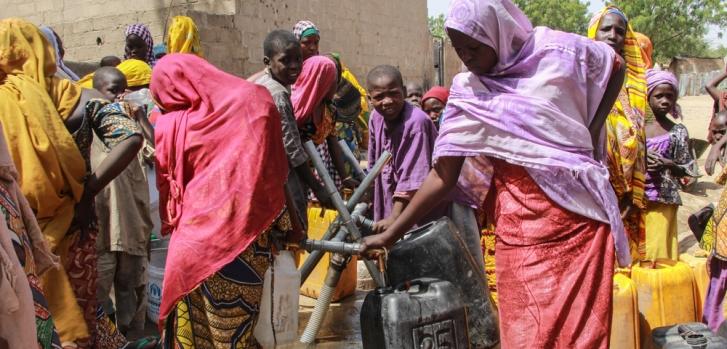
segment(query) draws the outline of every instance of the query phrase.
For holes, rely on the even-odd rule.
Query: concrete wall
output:
[[[431,40],[427,28],[427,11],[426,0],[371,0],[365,1],[349,0],[79,0],[0,0],[0,18],[23,17],[37,24],[47,24],[54,28],[63,39],[66,50],[66,61],[96,62],[106,55],[123,56],[124,30],[128,24],[140,22],[149,26],[156,43],[161,42],[166,20],[177,14],[187,14],[197,22],[206,56],[214,64],[231,73],[246,76],[262,68],[262,42],[268,31],[278,28],[290,29],[300,18],[315,22],[321,31],[321,52],[335,51],[340,53],[344,63],[362,80],[371,68],[379,64],[391,64],[400,67],[405,78],[428,82],[432,80],[432,57]]]

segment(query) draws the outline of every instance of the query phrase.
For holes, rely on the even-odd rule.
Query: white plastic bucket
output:
[[[152,231],[156,236],[157,238],[161,238],[161,224],[159,210],[159,194],[156,187],[156,176],[155,169],[151,167],[145,166],[146,167],[148,183],[149,187],[150,207],[150,215],[152,220],[153,226]]]
[[[160,305],[161,303],[162,289],[165,266],[167,252],[168,240],[154,240],[150,243],[152,247],[150,257],[150,262],[148,270],[147,297],[148,302],[147,311],[148,318],[155,323],[158,323]]]
[[[148,271],[147,297],[148,301],[147,314],[148,318],[154,323],[158,322],[160,306],[161,304],[162,284],[163,280],[164,269],[155,267],[150,264]]]

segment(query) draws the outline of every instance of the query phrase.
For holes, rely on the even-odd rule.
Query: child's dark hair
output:
[[[114,56],[106,56],[101,59],[100,63],[100,67],[114,67],[121,63],[121,61],[118,57]]]
[[[108,79],[121,79],[126,80],[125,75],[121,71],[114,67],[102,67],[98,69],[94,72],[93,80],[92,80],[94,88],[99,88],[104,80]]]
[[[368,73],[367,78],[367,85],[368,87],[372,86],[375,81],[382,77],[387,77],[392,79],[398,83],[403,89],[404,87],[403,78],[399,69],[393,66],[389,65],[380,65],[375,67]]]
[[[285,30],[274,30],[267,35],[264,41],[263,46],[264,55],[269,58],[271,58],[276,54],[281,52],[286,49],[289,45],[294,44],[298,45],[299,43],[295,36],[294,36],[292,32]]]

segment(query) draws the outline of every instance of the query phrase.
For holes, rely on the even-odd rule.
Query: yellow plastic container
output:
[[[706,265],[707,257],[700,257],[685,253],[680,255],[679,259],[691,267],[693,272],[697,306],[697,320],[700,321],[703,314],[703,309],[709,285],[709,277]]]
[[[698,303],[698,313],[697,320],[701,321],[703,313],[705,301],[709,286],[710,280],[709,274],[707,268],[707,262],[708,258],[705,256],[696,256],[686,253],[680,255],[680,260],[688,264],[692,269],[694,274],[696,291]],[[726,319],[727,317],[727,307],[723,307],[723,312]],[[726,296],[724,300],[727,300]]]
[[[668,260],[657,260],[656,262],[646,261],[633,265],[631,277],[636,286],[639,312],[641,316],[640,321],[641,348],[646,349],[652,348],[651,330],[659,327],[697,321],[698,296],[696,294],[694,277],[691,267],[685,263]]]
[[[616,272],[613,281],[613,312],[610,339],[610,349],[640,349],[640,329],[636,286],[632,280],[628,277],[628,270]]]
[[[331,222],[336,218],[337,214],[336,210],[327,210],[316,207],[308,207],[308,239],[318,239],[322,238]],[[323,257],[314,269],[301,288],[301,294],[313,298],[317,298],[326,276],[328,270],[330,259],[330,255],[326,252]],[[344,270],[342,274],[331,301],[335,302],[355,293],[357,281],[357,258],[354,256]],[[299,262],[302,264],[308,256],[308,253],[303,252]]]

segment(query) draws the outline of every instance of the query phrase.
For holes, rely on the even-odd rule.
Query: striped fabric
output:
[[[595,39],[602,18],[607,14],[616,14],[626,20],[627,30],[622,54],[626,62],[627,68],[626,76],[623,88],[606,121],[608,164],[610,175],[610,180],[620,200],[630,194],[634,206],[644,209],[646,204],[645,191],[646,168],[645,125],[644,121],[647,103],[647,88],[645,74],[646,66],[642,57],[642,51],[635,33],[629,24],[626,16],[616,7],[608,6],[597,13],[590,21],[588,31],[588,38]],[[632,257],[636,258],[645,256],[645,228],[642,210],[634,210],[630,216],[624,218],[624,225],[631,239]]]
[[[313,29],[315,33],[315,34],[319,34],[319,30],[318,29],[313,22],[304,20],[302,20],[295,24],[293,31],[294,36],[299,40],[303,37],[304,32],[308,31],[309,29]]]

